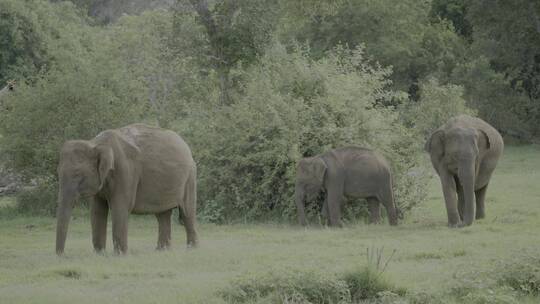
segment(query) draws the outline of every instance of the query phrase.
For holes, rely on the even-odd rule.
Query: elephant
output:
[[[450,119],[442,126],[431,134],[425,145],[425,149],[430,155],[432,164],[440,179],[447,211],[449,227],[461,227],[471,225],[474,217],[480,219],[485,217],[485,198],[488,185],[498,161],[503,152],[504,146],[503,139],[497,130],[481,119],[465,115],[460,115]]]
[[[331,150],[319,155],[301,159],[297,165],[295,188],[295,198],[298,214],[298,220],[301,225],[306,225],[304,199],[313,200],[323,188],[327,192],[322,213],[328,217],[328,225],[342,227],[341,216],[341,206],[344,196],[356,198],[367,198],[371,224],[380,222],[380,204],[385,205],[390,225],[397,225],[397,209],[395,205],[392,187],[392,176],[389,164],[382,156],[372,150],[365,148],[351,146]]]
[[[186,231],[188,247],[196,246],[198,241],[196,229],[196,167],[190,148],[179,135],[172,131],[142,124],[133,124],[121,128],[103,131],[91,140],[70,140],[65,142],[61,148],[58,168],[59,188],[57,213],[56,254],[63,255],[68,227],[74,203],[80,197],[89,198],[93,248],[97,253],[104,252],[106,244],[107,218],[110,210],[112,219],[112,237],[115,254],[125,254],[127,250],[128,215],[132,213],[139,214],[155,214],[158,222],[159,230],[157,249],[169,249],[171,236],[171,215],[174,208],[178,207]]]

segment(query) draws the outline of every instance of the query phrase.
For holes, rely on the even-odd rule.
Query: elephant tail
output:
[[[380,193],[381,199],[387,207],[387,211],[389,219],[391,225],[396,225],[399,217],[401,217],[401,212],[397,206],[395,201],[393,188],[393,176],[390,170],[387,170],[386,174],[387,174],[386,178],[388,182],[387,185],[383,190],[382,188]]]
[[[181,206],[184,225],[188,236],[187,242],[189,247],[197,246],[198,239],[195,225],[196,227],[197,218],[196,220],[197,198],[196,173],[196,168],[197,167],[193,166],[192,170],[186,182],[185,187],[183,202],[182,206]]]
[[[178,222],[182,225],[184,225],[184,219],[183,221],[184,215],[184,214],[182,206],[179,205],[178,208]]]
[[[186,182],[184,194],[183,205],[183,217],[196,217],[197,199],[196,170],[194,166]]]

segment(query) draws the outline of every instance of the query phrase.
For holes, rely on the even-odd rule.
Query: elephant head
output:
[[[106,178],[114,166],[114,160],[112,148],[100,145],[96,145],[89,141],[77,140],[65,142],[61,150],[58,168],[59,188],[58,199],[57,220],[56,251],[59,255],[63,253],[69,223],[73,206],[76,200],[80,197],[90,197],[97,194],[104,186]]]
[[[425,149],[430,153],[434,167],[439,168],[436,170],[446,170],[450,174],[458,177],[459,183],[463,190],[465,205],[465,211],[463,217],[464,225],[469,225],[473,222],[474,204],[474,192],[475,180],[478,173],[481,155],[490,149],[491,144],[489,137],[485,131],[479,129],[463,127],[454,127],[446,130],[440,129],[434,132],[426,143]],[[447,185],[442,186],[447,188]]]
[[[324,184],[324,178],[327,168],[325,163],[321,157],[311,157],[309,158],[305,158],[300,160],[297,167],[295,191],[295,199],[298,211],[299,221],[301,225],[306,225],[304,199],[312,200],[317,196]]]

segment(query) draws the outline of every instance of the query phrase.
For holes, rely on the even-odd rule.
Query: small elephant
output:
[[[380,204],[385,205],[390,225],[397,225],[397,214],[393,196],[391,171],[387,161],[380,155],[369,149],[357,147],[345,147],[332,150],[316,156],[302,159],[298,162],[297,169],[295,191],[295,198],[298,211],[298,218],[301,225],[306,225],[304,199],[311,200],[317,196],[321,189],[326,190],[326,197],[322,212],[327,215],[330,226],[341,226],[341,206],[344,196],[367,199],[370,216],[370,222],[375,223],[380,222]]]
[[[56,251],[58,255],[63,255],[68,226],[74,202],[80,197],[91,197],[90,206],[93,245],[96,252],[104,251],[106,243],[107,219],[110,210],[112,218],[112,236],[115,253],[127,253],[127,243],[128,213],[155,213],[159,226],[158,249],[169,248],[170,242],[172,209],[178,207],[186,230],[188,247],[197,245],[196,218],[196,166],[189,147],[178,134],[171,131],[139,124],[133,124],[122,128],[104,131],[91,140],[71,140],[66,142],[61,149],[58,169],[59,185],[59,203],[57,211]]]
[[[465,115],[461,115],[451,119],[445,124],[431,134],[425,145],[425,149],[430,155],[433,166],[440,178],[448,216],[448,226],[453,227],[459,227],[473,224],[473,218],[480,219],[485,217],[485,207],[484,203],[486,192],[490,179],[504,148],[503,140],[499,132],[483,120]]]

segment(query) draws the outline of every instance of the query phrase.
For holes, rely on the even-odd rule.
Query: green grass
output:
[[[502,263],[528,253],[537,255],[540,250],[540,147],[536,146],[507,147],[504,156],[495,173],[487,195],[486,218],[465,229],[450,229],[446,227],[446,214],[438,181],[435,177],[431,182],[428,200],[417,208],[403,223],[396,227],[385,225],[370,226],[359,224],[341,229],[311,228],[304,229],[296,226],[271,224],[220,226],[205,224],[200,226],[200,249],[185,250],[185,234],[182,226],[173,225],[173,249],[165,252],[156,252],[157,224],[153,215],[130,217],[128,256],[118,257],[111,254],[110,232],[108,243],[108,255],[100,256],[92,252],[89,220],[86,215],[78,214],[71,223],[66,246],[66,256],[60,259],[54,255],[55,219],[34,217],[0,218],[0,303],[56,303],[72,301],[78,303],[224,303],[218,291],[227,289],[237,277],[254,277],[271,273],[288,273],[301,270],[338,275],[349,272],[366,264],[366,248],[384,248],[385,256],[397,249],[384,274],[387,280],[411,293],[425,293],[435,297],[444,296],[451,290],[462,292],[469,276],[474,276],[476,280],[488,279],[490,275]],[[538,303],[539,298],[519,298],[519,303]],[[472,299],[469,303],[482,303],[483,300]],[[12,203],[0,201],[0,206]]]

